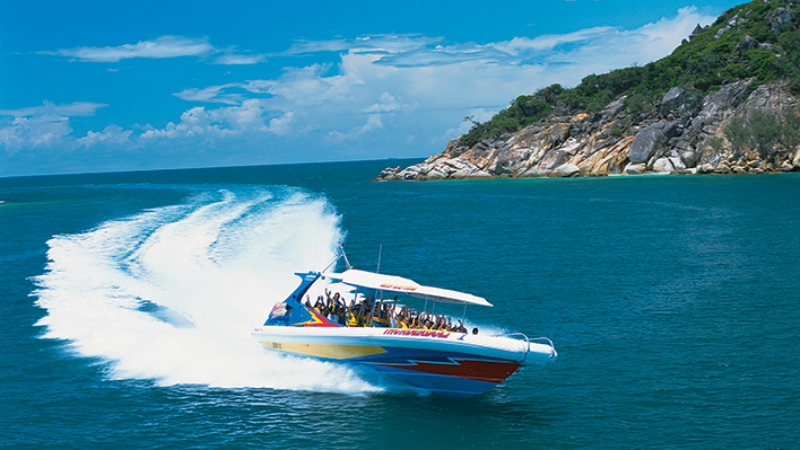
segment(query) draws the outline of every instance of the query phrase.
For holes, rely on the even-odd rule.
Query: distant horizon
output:
[[[518,0],[495,9],[473,1],[388,5],[312,2],[302,6],[253,3],[226,9],[212,2],[196,2],[190,12],[180,6],[145,0],[134,5],[63,4],[55,1],[33,4],[6,3],[0,13],[0,130],[0,176],[4,177],[189,168],[232,167],[334,161],[414,158],[441,152],[448,141],[468,131],[474,121],[484,122],[519,97],[555,83],[571,88],[586,76],[653,61],[668,55],[698,25],[711,24],[720,13],[742,2],[731,0],[668,0],[635,8],[623,0],[536,2]],[[425,7],[427,14],[417,14],[415,6]]]
[[[338,164],[349,163],[391,161],[407,161],[424,160],[428,156],[418,157],[398,158],[392,157],[354,160],[316,161],[304,161],[281,163],[241,165],[219,166],[187,167],[162,168],[124,170],[116,170],[85,172],[72,172],[37,174],[7,175],[9,176],[0,175],[0,180],[18,178],[56,177],[63,176],[98,175],[129,174],[147,172],[186,171],[199,170],[224,169],[266,167],[307,165],[324,164]]]

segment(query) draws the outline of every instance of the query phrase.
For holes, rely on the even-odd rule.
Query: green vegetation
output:
[[[794,109],[789,109],[782,115],[777,115],[762,111],[755,110],[747,117],[738,116],[733,118],[725,130],[725,136],[731,144],[735,156],[741,157],[747,151],[756,150],[762,159],[768,159],[783,149],[796,148],[800,143],[800,113]]]
[[[713,25],[687,39],[669,56],[641,67],[625,68],[601,75],[589,75],[574,88],[566,89],[556,84],[530,95],[518,97],[504,110],[485,123],[475,124],[470,131],[460,138],[460,143],[470,146],[484,139],[515,131],[551,115],[573,114],[581,111],[589,113],[598,111],[623,94],[627,95],[624,106],[627,112],[636,114],[653,109],[666,91],[674,87],[693,88],[704,94],[717,89],[723,84],[747,78],[756,79],[750,87],[780,79],[787,79],[793,93],[800,94],[800,29],[797,25],[800,15],[795,12],[792,23],[784,25],[780,32],[773,31],[765,20],[768,13],[787,4],[785,0],[756,0],[731,9],[721,15]],[[746,35],[758,41],[747,45]],[[715,39],[718,32],[728,27]],[[728,25],[735,18],[735,25]]]

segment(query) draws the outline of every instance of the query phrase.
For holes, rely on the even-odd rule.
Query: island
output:
[[[519,96],[508,107],[483,124],[475,122],[468,132],[449,142],[443,151],[409,167],[388,167],[375,179],[379,181],[517,177],[566,177],[651,174],[749,174],[800,171],[800,1],[758,0],[726,10],[712,25],[696,28],[669,56],[646,65],[620,69],[605,74],[588,76],[572,89],[555,84],[530,95]]]

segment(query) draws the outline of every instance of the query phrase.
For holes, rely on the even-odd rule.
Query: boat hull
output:
[[[461,333],[387,328],[324,328],[265,326],[254,330],[253,335],[265,348],[286,353],[345,363],[393,378],[411,386],[441,395],[458,396],[476,395],[484,392],[517,372],[524,362],[545,363],[556,358],[556,353],[551,344],[528,343],[528,341],[497,336],[478,336]]]

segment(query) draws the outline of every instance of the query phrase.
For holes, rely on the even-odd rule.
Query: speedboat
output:
[[[347,287],[355,300],[379,299],[371,304],[380,304],[385,295],[394,296],[394,300],[384,299],[382,303],[397,307],[398,295],[425,302],[424,310],[431,304],[435,313],[436,303],[463,305],[465,314],[468,305],[492,307],[486,299],[462,292],[422,285],[403,277],[353,269],[348,262],[346,271],[340,273],[316,272],[296,273],[303,281],[285,300],[274,305],[264,325],[255,329],[252,334],[264,348],[296,356],[312,357],[326,361],[344,363],[359,370],[414,389],[447,396],[465,396],[481,394],[516,373],[524,363],[544,364],[556,359],[557,353],[549,338],[530,338],[523,334],[489,335],[468,332],[440,329],[410,328],[393,320],[385,326],[349,326],[333,315],[327,315],[303,301],[315,289],[334,286]]]

